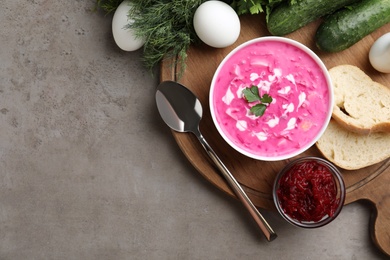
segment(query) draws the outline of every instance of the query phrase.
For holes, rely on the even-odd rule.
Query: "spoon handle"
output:
[[[240,185],[234,177],[209,145],[200,132],[195,134],[206,151],[212,160],[221,172],[230,186],[232,188],[236,195],[244,205],[251,215],[264,234],[268,241],[274,240],[277,236],[277,235],[254,205]]]

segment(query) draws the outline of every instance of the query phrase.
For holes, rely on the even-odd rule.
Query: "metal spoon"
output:
[[[174,81],[164,81],[157,87],[156,98],[157,106],[161,116],[167,125],[174,130],[180,132],[192,132],[197,137],[209,156],[221,172],[237,196],[249,212],[264,234],[268,241],[274,240],[277,236],[261,214],[254,205],[244,191],[241,186],[205,140],[199,130],[199,124],[202,117],[202,105],[195,95],[188,89],[184,86]]]

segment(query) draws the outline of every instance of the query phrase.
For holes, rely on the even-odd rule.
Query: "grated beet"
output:
[[[315,161],[306,161],[298,164],[289,169],[279,181],[279,187],[277,194],[283,211],[289,216],[299,221],[312,221],[317,222],[327,215],[332,218],[339,203],[339,199],[337,197],[337,189],[335,181],[330,170],[325,166]]]

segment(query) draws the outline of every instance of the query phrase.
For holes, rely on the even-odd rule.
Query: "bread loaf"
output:
[[[330,75],[333,83],[335,102],[332,117],[342,126],[350,131],[362,134],[367,134],[375,132],[390,132],[390,89],[374,81],[356,66],[348,65],[339,65],[329,70]]]
[[[339,125],[336,121],[332,119],[322,137],[317,141],[316,145],[325,158],[332,162],[336,165],[344,169],[351,170],[359,169],[364,167],[369,166],[384,160],[390,156],[390,133],[372,133],[367,135],[363,135],[351,132]]]

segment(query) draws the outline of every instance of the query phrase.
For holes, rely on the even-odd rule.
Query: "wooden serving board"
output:
[[[267,162],[251,159],[238,153],[225,142],[216,130],[211,118],[208,99],[209,95],[209,89],[214,72],[224,57],[236,46],[248,40],[262,36],[270,35],[266,28],[265,19],[263,15],[240,16],[241,22],[241,35],[235,44],[227,48],[219,49],[212,48],[205,45],[194,45],[189,48],[186,69],[182,76],[178,78],[176,69],[171,65],[173,60],[166,60],[161,63],[160,81],[169,80],[178,81],[194,92],[200,100],[204,110],[200,128],[202,134],[245,190],[256,206],[266,209],[274,209],[271,193],[274,177],[281,168],[288,163],[288,160],[276,162]],[[370,224],[373,241],[385,254],[390,255],[390,171],[390,159],[375,165],[358,170],[351,171],[341,170],[347,189],[346,204],[359,200],[365,200],[370,201],[373,207],[373,218]],[[329,69],[336,65],[349,64],[358,66],[374,80],[390,88],[390,74],[379,73],[372,68],[368,59],[369,50],[373,42],[384,33],[390,32],[390,23],[384,26],[345,51],[337,53],[322,53],[315,47],[314,36],[316,29],[321,21],[318,20],[293,33],[286,36],[304,44],[317,53]],[[194,135],[183,133],[172,132],[175,139],[182,151],[197,170],[211,183],[229,195],[235,196],[224,180],[220,175]],[[300,156],[322,156],[314,145],[306,152]]]

